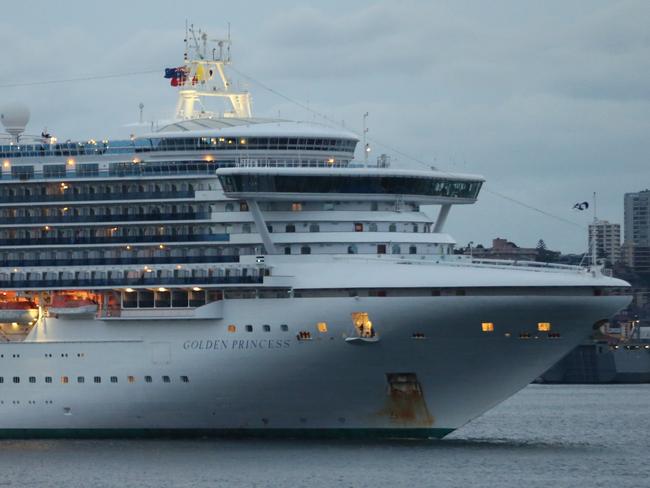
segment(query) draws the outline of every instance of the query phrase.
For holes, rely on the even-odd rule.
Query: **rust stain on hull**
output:
[[[387,373],[387,398],[385,407],[377,413],[380,416],[385,416],[389,418],[391,422],[397,425],[407,427],[429,427],[433,426],[435,420],[429,411],[423,393],[421,385],[417,379],[416,373]]]

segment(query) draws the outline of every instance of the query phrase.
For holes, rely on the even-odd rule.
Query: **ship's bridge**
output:
[[[484,180],[481,176],[449,173],[437,171],[424,171],[372,168],[277,168],[240,167],[219,169],[217,173],[226,196],[237,199],[272,200],[384,200],[398,198],[403,201],[427,205],[470,204],[475,202]]]

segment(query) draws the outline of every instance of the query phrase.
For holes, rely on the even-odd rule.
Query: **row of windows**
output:
[[[226,330],[230,333],[235,333],[237,330],[237,326],[233,324],[229,324]],[[253,332],[254,328],[252,324],[248,324],[244,326],[245,332]],[[271,332],[271,325],[267,324],[263,324],[261,329],[265,332]],[[289,330],[287,324],[280,324],[280,331],[286,332]]]
[[[70,376],[61,376],[59,381],[63,384],[67,384],[71,382]],[[172,383],[172,377],[164,375],[166,376],[161,376],[161,383]],[[102,376],[95,376],[92,377],[92,382],[98,384],[102,383]],[[86,382],[86,376],[76,376],[76,382],[81,384]],[[145,383],[153,383],[154,381],[152,376],[147,375],[143,377]],[[44,383],[49,384],[53,383],[53,376],[44,376]],[[179,377],[181,383],[189,383],[189,376],[183,375]],[[21,381],[21,377],[17,376],[13,376],[11,382],[18,385]],[[32,384],[37,383],[37,376],[28,376],[28,382]],[[119,382],[118,377],[116,376],[109,376],[109,382],[114,384]],[[126,379],[128,383],[136,383],[136,377],[129,375]],[[0,375],[0,383],[4,383],[6,379]],[[88,382],[91,381],[90,377]]]
[[[304,150],[327,151],[342,151],[353,152],[358,141],[352,139],[314,138],[261,137],[202,137],[200,138],[181,138],[151,139],[151,150],[163,151],[176,150],[232,150],[236,149],[245,150]],[[141,152],[142,148],[135,151]]]

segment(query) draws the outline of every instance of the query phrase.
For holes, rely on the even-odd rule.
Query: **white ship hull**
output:
[[[393,436],[440,437],[468,422],[522,388],[588,336],[594,323],[627,303],[627,296],[593,297],[534,296],[458,297],[343,298],[226,300],[223,320],[177,322],[145,321],[126,324],[115,321],[49,319],[32,332],[31,342],[0,345],[3,356],[0,414],[0,431],[4,436],[89,435],[144,435],[148,433],[283,434],[375,434]],[[368,311],[381,332],[381,340],[361,347],[344,341],[350,330],[350,313],[362,309]],[[414,374],[424,396],[391,392],[386,376],[397,374]],[[542,315],[562,336],[555,340],[541,333],[526,340],[517,336]],[[312,340],[298,341],[296,332],[324,320],[329,332],[314,334]],[[477,325],[488,315],[496,325],[495,333],[484,334]],[[254,324],[254,332],[246,332],[240,324],[235,334],[226,331],[229,323]],[[414,332],[425,334],[425,339],[412,339]],[[279,324],[289,324],[289,332],[280,331]],[[52,384],[44,384],[44,375],[53,377]],[[261,324],[271,324],[271,332],[264,332]],[[13,376],[20,376],[20,384],[11,383]],[[169,376],[172,382],[163,384],[162,376]],[[101,383],[94,384],[93,377],[101,376]],[[117,383],[109,382],[111,375],[119,378]],[[79,376],[85,377],[85,383],[76,383]]]

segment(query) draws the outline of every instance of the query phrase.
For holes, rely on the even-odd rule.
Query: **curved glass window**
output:
[[[377,194],[418,195],[457,198],[476,198],[483,182],[408,176],[368,176],[346,175],[327,176],[323,175],[285,175],[263,174],[236,174],[219,176],[225,192],[303,193]]]
[[[311,248],[308,246],[305,246],[301,247],[301,254],[311,254]]]
[[[393,245],[392,248],[392,254],[401,254],[401,249],[399,245]]]
[[[396,232],[396,225],[395,223],[391,223],[389,226],[389,232]]]

